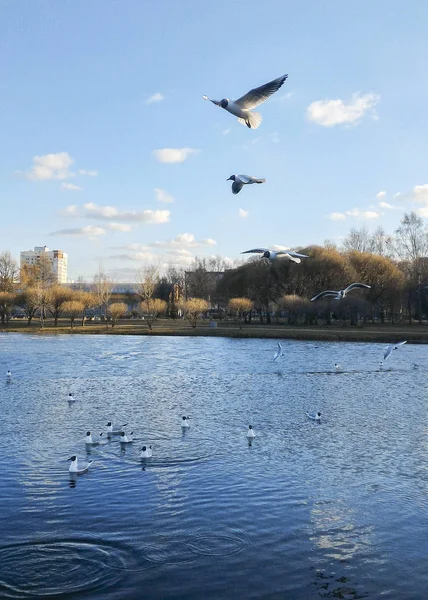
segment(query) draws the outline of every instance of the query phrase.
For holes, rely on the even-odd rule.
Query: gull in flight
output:
[[[232,187],[232,194],[238,194],[244,185],[257,183],[260,184],[266,182],[266,179],[262,178],[258,178],[242,174],[238,175],[231,175],[226,181],[233,180]]]
[[[336,291],[337,290],[327,290],[322,292],[311,298],[311,301],[314,301],[318,299],[323,298],[327,296],[334,296],[334,299],[339,300],[343,299],[351,290],[358,288],[362,288],[371,289],[370,285],[359,283],[353,283],[344,289]]]
[[[242,252],[242,254],[247,253],[262,253],[261,259],[265,259],[269,262],[280,258],[285,258],[291,261],[296,263],[300,263],[302,258],[307,258],[308,255],[301,254],[294,252],[290,250],[279,250],[277,251],[266,248],[256,248]]]
[[[278,348],[274,355],[274,361],[275,361],[279,358],[283,356],[285,356],[282,351],[282,347],[280,343],[278,343]]]
[[[68,459],[68,460],[72,461],[69,468],[69,473],[72,474],[77,474],[79,475],[85,473],[88,469],[92,463],[93,461],[86,462],[82,461],[83,462],[78,462],[77,456],[73,456]]]
[[[256,112],[251,112],[252,109],[258,106],[266,100],[273,94],[278,91],[288,77],[287,74],[256,88],[252,89],[246,94],[235,101],[225,98],[220,101],[213,100],[204,95],[203,99],[208,100],[237,117],[240,123],[250,128],[255,129],[261,124],[262,118],[260,114]]]
[[[396,344],[390,345],[385,349],[383,360],[386,361],[389,357],[394,349],[395,350],[396,350],[401,346],[407,343],[407,341],[403,341]]]

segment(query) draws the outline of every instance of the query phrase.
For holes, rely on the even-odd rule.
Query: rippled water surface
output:
[[[0,503],[0,598],[201,599],[426,598],[428,551],[428,443],[427,346],[406,345],[393,352],[384,369],[379,368],[385,344],[282,342],[285,357],[273,362],[276,341],[203,338],[108,336],[34,336],[0,335],[1,480]],[[134,444],[121,445],[116,434],[103,445],[85,449],[85,431],[105,435],[108,420],[134,434]],[[73,455],[94,461],[87,474],[70,479],[67,459]],[[153,446],[152,459],[138,459],[143,443]],[[322,412],[321,424],[306,418],[305,410]],[[250,446],[245,434],[250,422],[257,434]],[[181,415],[190,415],[191,428],[181,431]],[[6,381],[6,370],[12,370],[12,381]],[[339,362],[343,370],[336,372],[334,362]],[[67,402],[71,391],[77,401]]]

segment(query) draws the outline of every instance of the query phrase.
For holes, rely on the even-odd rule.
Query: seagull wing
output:
[[[266,248],[255,248],[257,249],[253,249],[246,251],[240,253],[263,253],[269,250]]]
[[[344,291],[345,294],[352,290],[353,289],[358,288],[362,288],[371,289],[371,286],[369,285],[364,284],[360,283],[353,283],[349,285]]]
[[[242,181],[238,180],[235,179],[232,184],[232,193],[235,194],[239,193],[242,188],[244,184]]]
[[[278,258],[285,258],[291,261],[296,263],[300,263],[301,262],[300,258],[293,256],[289,253],[286,251],[278,251],[277,254]]]
[[[396,349],[401,346],[407,343],[407,341],[404,341],[400,342],[396,344],[395,343],[395,348],[393,349]]]
[[[291,256],[301,258],[306,258],[310,256],[294,252],[289,250],[289,251],[286,252]]]
[[[383,360],[387,360],[392,352],[393,348],[391,345],[387,347],[384,353],[384,355]]]
[[[205,95],[204,94],[203,99],[211,101],[213,103],[218,106],[221,106],[221,103],[220,102],[209,98]]]
[[[339,292],[331,290],[326,290],[311,298],[311,301],[314,301],[318,299],[322,298],[326,296],[337,296]]]
[[[240,174],[235,176],[235,182],[238,177],[238,180],[245,184],[251,183],[255,178],[247,175]]]
[[[288,77],[288,75],[284,75],[259,87],[253,89],[237,100],[235,102],[240,108],[248,110],[255,108],[266,100],[280,88]]]

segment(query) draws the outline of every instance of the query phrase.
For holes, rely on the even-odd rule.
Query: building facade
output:
[[[20,261],[21,269],[23,265],[36,265],[39,261],[42,255],[48,259],[52,267],[52,271],[58,283],[67,283],[67,271],[68,255],[61,250],[50,250],[45,246],[41,247],[35,247],[34,250],[24,251],[20,252]]]

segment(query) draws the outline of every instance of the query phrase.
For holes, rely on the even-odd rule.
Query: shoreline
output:
[[[69,325],[62,323],[55,327],[52,322],[47,322],[42,330],[38,322],[30,325],[14,322],[0,328],[0,334],[17,333],[36,335],[122,335],[155,336],[212,337],[220,337],[244,339],[288,339],[306,341],[337,341],[395,343],[405,339],[410,343],[428,344],[428,325],[413,324],[381,325],[368,325],[356,327],[343,327],[336,325],[314,327],[308,326],[294,326],[278,324],[259,324],[243,325],[241,330],[236,322],[217,322],[217,327],[211,327],[207,322],[201,322],[195,329],[183,321],[172,322],[156,321],[151,332],[142,322],[119,322],[113,329],[110,324],[107,330],[105,323],[88,323],[83,327],[79,325],[71,329]]]

